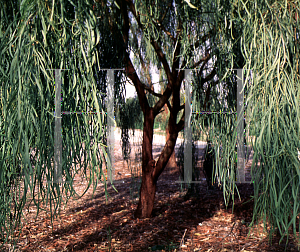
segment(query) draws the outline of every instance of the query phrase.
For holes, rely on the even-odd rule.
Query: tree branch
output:
[[[161,109],[168,101],[172,93],[172,82],[169,82],[163,94],[160,98],[158,102],[154,105],[153,111],[155,116],[156,116]]]
[[[157,97],[162,97],[162,94],[155,93],[152,89],[145,84],[141,82],[142,87],[146,90],[151,94]]]
[[[194,63],[194,65],[190,68],[194,69],[202,63],[202,62],[208,62],[208,61],[211,57],[210,58],[210,53],[205,53],[207,54],[198,61],[199,62]],[[205,65],[207,63],[203,64]]]
[[[181,131],[183,128],[184,130],[185,115],[185,110],[184,108],[183,114],[179,122],[177,123],[176,128],[177,133]]]
[[[150,108],[145,94],[144,87],[142,83],[137,75],[133,65],[131,61],[127,52],[126,53],[126,57],[123,59],[126,61],[125,68],[127,75],[131,80],[133,83],[137,92],[141,108],[144,114]]]
[[[159,20],[156,20],[157,25],[160,27],[161,27],[161,28],[169,37],[169,38],[175,42],[176,42],[176,40],[174,36],[161,24]]]
[[[159,59],[162,63],[167,76],[169,82],[171,82],[171,72],[165,56],[160,47],[155,40],[151,37],[150,40],[150,42],[154,48],[157,55]],[[130,0],[126,0],[127,4],[128,3],[130,10],[134,16],[141,30],[144,30],[144,26],[141,24],[139,15],[137,13],[135,9],[135,7],[132,1]]]
[[[168,79],[169,83],[172,82],[172,77],[170,69],[167,61],[165,56],[157,42],[156,42],[152,37],[150,41],[152,45],[153,46],[156,53],[159,59],[162,63]]]

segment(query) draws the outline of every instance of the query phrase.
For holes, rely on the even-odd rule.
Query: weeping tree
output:
[[[87,180],[87,190],[93,183],[94,191],[100,180],[106,185],[103,169],[108,166],[106,143],[105,105],[106,77],[103,71],[99,71],[99,67],[116,67],[120,56],[115,53],[113,39],[106,33],[100,34],[101,29],[109,29],[100,23],[93,12],[93,1],[37,1],[0,1],[1,6],[0,15],[0,86],[1,90],[0,105],[1,110],[0,125],[1,152],[0,157],[0,201],[1,213],[0,224],[1,230],[0,238],[3,243],[7,242],[19,226],[23,209],[30,193],[32,200],[37,207],[37,214],[50,205],[51,221],[59,211],[62,200],[66,202],[71,196],[79,196],[74,189],[73,179],[77,173]],[[54,69],[66,69],[61,71],[62,89],[62,99],[61,103],[62,111],[69,112],[61,114],[62,144],[63,148],[61,164],[61,172],[63,183],[55,183],[54,164],[54,158],[55,130],[54,123],[60,116],[54,114],[55,110],[55,78]],[[120,104],[124,102],[122,79],[121,73],[116,73],[116,81],[119,85],[115,89],[116,99],[120,99]],[[94,111],[92,118],[87,112]],[[109,43],[111,47],[103,47]],[[102,46],[104,50],[97,50]]]
[[[125,76],[135,86],[144,119],[142,153],[142,180],[139,203],[134,216],[141,218],[150,217],[153,208],[157,181],[172,154],[179,132],[184,129],[185,105],[180,96],[180,89],[184,85],[184,69],[197,69],[193,74],[193,104],[195,111],[208,110],[217,111],[235,109],[236,77],[230,69],[244,67],[253,70],[253,83],[247,87],[249,108],[247,115],[250,121],[255,123],[256,136],[254,144],[255,161],[260,160],[261,166],[253,168],[255,195],[254,217],[268,217],[272,227],[279,227],[280,234],[286,234],[291,224],[296,235],[296,220],[299,213],[299,161],[295,156],[299,143],[299,3],[291,1],[271,2],[215,1],[195,1],[191,4],[184,1],[136,1],[128,0],[106,1],[37,1],[1,1],[3,7],[0,12],[0,52],[1,116],[0,120],[1,140],[1,200],[1,240],[5,243],[18,225],[25,202],[30,191],[39,213],[43,204],[50,204],[52,219],[58,209],[64,194],[67,199],[76,194],[73,187],[73,178],[78,173],[83,173],[88,181],[88,187],[93,183],[95,188],[100,180],[106,185],[102,168],[109,166],[106,147],[106,125],[105,108],[106,72],[100,68],[125,68]],[[233,174],[235,169],[232,159],[235,150],[236,116],[231,114],[196,115],[193,123],[202,127],[209,126],[209,136],[214,147],[216,156],[214,175],[223,186],[224,198],[226,202],[237,188]],[[69,69],[62,72],[62,106],[64,111],[97,111],[92,117],[77,113],[62,115],[62,139],[64,148],[62,155],[62,178],[68,182],[61,184],[53,183],[54,143],[54,87],[55,73],[50,69]],[[154,119],[167,107],[169,111],[168,126],[169,133],[164,147],[157,161],[153,160],[152,147]],[[116,106],[122,107],[125,101],[123,94],[125,77],[119,72],[115,72],[115,92]],[[165,78],[165,88],[159,92],[154,90],[150,71],[152,66],[161,69]],[[123,127],[122,135],[126,137],[129,130]],[[222,89],[229,91],[222,95]]]
[[[210,5],[196,2],[191,6],[178,3],[167,5],[158,3],[151,6],[137,2],[125,1],[120,4],[123,20],[122,31],[125,48],[130,48],[130,30],[137,26],[143,33],[145,40],[139,43],[139,47],[144,45],[153,62],[158,59],[166,76],[166,89],[160,94],[154,92],[151,86],[142,82],[128,54],[123,58],[127,75],[135,85],[144,117],[143,160],[143,174],[139,205],[136,212],[136,217],[147,217],[151,215],[155,193],[156,181],[163,170],[173,150],[179,131],[183,129],[183,114],[178,118],[183,107],[180,103],[179,88],[183,80],[183,72],[176,69],[183,68],[205,67],[205,60],[216,56],[212,70],[199,75],[199,80],[194,90],[206,90],[198,93],[199,100],[193,102],[198,109],[205,108],[216,110],[236,108],[235,95],[237,77],[229,69],[245,67],[245,89],[247,93],[247,121],[255,126],[255,140],[252,144],[254,151],[254,161],[252,165],[252,176],[254,180],[255,193],[254,200],[255,204],[253,222],[262,216],[266,225],[267,216],[271,227],[270,236],[276,227],[282,236],[287,235],[291,226],[295,236],[297,229],[296,224],[299,217],[299,160],[296,155],[299,147],[299,3],[293,1],[267,2],[219,1]],[[209,126],[211,140],[215,149],[216,157],[214,175],[223,187],[225,202],[230,195],[234,201],[234,190],[238,192],[235,182],[235,163],[233,159],[235,152],[237,127],[237,116],[215,114],[208,117],[206,122]],[[152,159],[153,121],[166,103],[170,112],[168,124],[170,132],[163,150],[157,162]],[[202,14],[209,10],[215,10],[213,17],[206,19],[213,24],[213,28],[202,33],[195,29],[192,23],[203,24]],[[206,55],[197,60],[194,56],[197,46],[205,41],[205,35],[210,38],[210,46],[206,47]],[[220,91],[221,84],[228,88],[227,96],[222,98],[223,103],[214,98]],[[154,105],[150,106],[146,94],[147,92],[156,97]],[[252,74],[251,84],[248,84],[251,68]],[[165,50],[164,43],[168,44],[170,51]],[[242,51],[243,55],[238,57],[234,56]],[[183,16],[188,17],[184,21],[179,18]],[[160,5],[164,9],[160,13]],[[192,15],[197,10],[198,14]],[[143,60],[139,54],[139,60]],[[257,166],[259,160],[261,165]],[[217,80],[213,79],[217,75]]]
[[[135,217],[142,218],[150,217],[153,209],[157,181],[165,168],[174,149],[179,132],[184,129],[185,105],[182,101],[180,88],[192,84],[195,100],[194,107],[200,109],[216,109],[225,107],[216,96],[217,90],[222,84],[217,76],[223,76],[231,68],[235,57],[233,53],[234,46],[227,41],[224,36],[230,36],[233,29],[238,34],[238,27],[230,28],[223,25],[224,15],[230,15],[230,8],[213,3],[196,1],[194,8],[184,2],[178,1],[163,2],[157,1],[153,3],[146,1],[129,1],[116,1],[110,13],[112,19],[123,17],[118,22],[119,33],[122,34],[122,42],[120,46],[124,54],[122,60],[128,78],[135,87],[144,118],[142,153],[142,181],[138,206],[135,213]],[[170,114],[167,124],[168,133],[165,145],[157,161],[153,159],[152,149],[154,121],[158,114],[162,113],[167,108]],[[155,67],[161,71],[165,77],[165,88],[159,92],[154,90],[150,67]],[[193,83],[184,83],[184,69],[196,69]],[[232,182],[232,186],[223,188],[228,193],[235,183],[227,176],[223,176],[223,181],[227,180]],[[232,26],[237,26],[242,23],[238,20],[232,22]],[[232,122],[228,128],[234,129],[234,118],[230,118]],[[104,6],[106,1],[98,1],[99,6]],[[228,78],[227,86],[234,85]],[[203,90],[200,96],[195,95],[199,90]],[[232,143],[235,147],[234,138],[230,135]],[[112,37],[117,32],[113,30]],[[229,99],[229,95],[223,99]],[[112,27],[116,24],[112,22]]]
[[[184,127],[184,104],[180,104],[180,91],[184,78],[184,71],[179,69],[200,67],[197,73],[198,82],[194,90],[207,84],[206,90],[215,88],[218,82],[214,77],[223,64],[230,64],[232,60],[224,60],[228,54],[217,50],[217,45],[227,46],[218,35],[223,19],[216,18],[217,6],[209,3],[198,3],[198,9],[194,9],[184,3],[173,1],[169,3],[158,3],[151,5],[147,2],[117,1],[79,2],[75,4],[71,1],[48,2],[32,1],[17,1],[10,3],[3,2],[4,8],[1,13],[1,111],[3,116],[1,120],[1,146],[2,150],[1,163],[4,168],[1,172],[3,181],[14,181],[19,168],[25,179],[12,192],[7,189],[2,198],[3,207],[2,232],[3,239],[7,239],[7,216],[14,214],[14,218],[18,224],[27,196],[28,188],[39,211],[42,203],[49,203],[55,214],[59,206],[64,192],[67,198],[75,194],[72,181],[76,173],[83,172],[89,183],[88,187],[94,181],[94,190],[103,173],[103,168],[107,161],[105,145],[106,141],[105,108],[106,72],[99,69],[124,66],[128,77],[135,86],[144,118],[142,156],[142,169],[143,173],[139,204],[136,213],[136,217],[150,217],[153,207],[157,180],[164,169],[174,148],[178,134]],[[63,116],[62,125],[63,138],[62,178],[71,183],[64,183],[62,187],[55,183],[42,183],[53,180],[54,146],[54,75],[52,69],[69,69],[62,72],[62,106],[64,111],[97,111],[91,119],[83,113],[71,113]],[[152,151],[153,127],[155,118],[164,107],[169,109],[168,128],[169,132],[165,146],[157,162],[153,160]],[[166,77],[164,90],[159,93],[154,91],[149,68],[150,63],[163,71]],[[116,73],[115,96],[119,101],[116,106],[121,106],[124,102],[122,77],[120,73]],[[136,62],[130,58],[130,51],[137,53]],[[208,67],[210,60],[217,56],[214,64],[219,66]],[[129,129],[123,128],[122,135],[126,138]],[[15,211],[9,211],[12,199],[15,207]],[[72,166],[77,161],[80,165],[79,170]],[[88,164],[87,160],[91,160],[91,170],[87,169]],[[205,102],[211,97],[207,90]],[[85,156],[80,155],[82,149]],[[138,65],[142,66],[141,72]]]
[[[246,59],[245,69],[252,69],[252,82],[248,89],[247,102],[253,106],[246,111],[250,122],[255,125],[254,158],[252,166],[252,170],[254,181],[254,212],[252,224],[262,217],[266,228],[267,220],[270,224],[270,237],[276,231],[282,236],[281,240],[290,233],[291,227],[296,238],[300,228],[299,218],[300,214],[300,164],[297,151],[300,151],[300,112],[299,108],[300,94],[300,86],[299,82],[300,72],[299,62],[300,42],[300,33],[299,29],[300,19],[300,1],[252,1],[239,6],[239,10],[243,10],[244,14],[240,14],[240,18],[243,22],[244,29],[242,38],[243,52]],[[247,79],[251,75],[251,70],[246,70]]]

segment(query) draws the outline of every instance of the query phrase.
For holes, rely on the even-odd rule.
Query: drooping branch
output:
[[[162,63],[167,76],[169,83],[171,80],[171,72],[165,55],[162,51],[162,50],[158,44],[154,39],[152,36],[150,39],[150,43],[151,43],[159,59]],[[131,12],[135,18],[141,30],[145,30],[145,28],[140,21],[140,17],[136,11],[135,7],[132,1],[130,0],[126,0],[129,6],[129,8]]]

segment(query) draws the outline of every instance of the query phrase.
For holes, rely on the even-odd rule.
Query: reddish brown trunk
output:
[[[143,140],[142,159],[142,182],[140,190],[140,196],[138,206],[134,216],[137,218],[150,218],[154,206],[154,202],[156,190],[156,183],[160,175],[163,171],[166,166],[173,151],[176,141],[178,134],[170,122],[168,126],[170,130],[167,139],[166,144],[156,164],[155,160],[153,160],[152,151],[153,130],[154,118],[151,113],[145,113],[144,120]]]
[[[154,206],[154,202],[156,189],[156,183],[153,177],[153,172],[155,168],[155,162],[153,159],[152,151],[153,133],[154,118],[153,111],[152,110],[145,112],[144,117],[143,142],[142,149],[142,182],[140,190],[140,196],[138,206],[135,212],[135,218],[149,218],[151,215]]]
[[[147,173],[143,172],[142,177],[142,182],[140,190],[140,196],[138,206],[135,213],[135,217],[138,218],[147,218],[151,217],[152,209],[153,211],[155,197],[156,189],[156,184],[153,179],[152,172],[151,173]],[[155,161],[153,160],[148,163],[148,169],[146,170],[153,170],[155,166]]]
[[[175,150],[174,150],[171,155],[169,160],[166,166],[166,168],[177,168],[176,158],[175,154]],[[170,134],[169,129],[170,128],[166,127],[166,139],[169,139],[170,138]]]

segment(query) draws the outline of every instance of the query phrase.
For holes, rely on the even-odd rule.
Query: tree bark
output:
[[[150,107],[144,114],[143,142],[142,147],[142,182],[140,190],[140,196],[138,206],[135,212],[135,218],[149,218],[151,215],[153,209],[156,189],[156,183],[154,180],[153,173],[155,165],[155,161],[153,159],[152,150],[153,136],[154,116],[153,111]]]
[[[155,162],[156,161],[152,160],[147,164],[147,168],[148,172],[143,170],[142,177],[142,182],[140,190],[140,196],[138,206],[135,212],[135,218],[150,218],[151,216],[154,205],[155,196],[156,190],[156,183],[153,178],[152,173],[153,169],[155,165]]]
[[[178,168],[176,161],[175,150],[176,149],[174,149],[171,155],[167,164],[166,168]],[[166,127],[166,139],[169,139],[170,138],[170,134],[169,129],[170,128]]]
[[[167,137],[165,146],[164,147],[157,162],[153,159],[152,150],[153,134],[154,116],[153,109],[149,108],[144,115],[143,143],[142,150],[142,182],[140,190],[140,196],[138,206],[135,212],[134,217],[143,219],[144,218],[150,218],[153,210],[156,190],[156,183],[161,173],[162,173],[166,166],[172,153],[173,153],[178,133],[176,126],[169,121],[168,127],[170,131]]]

